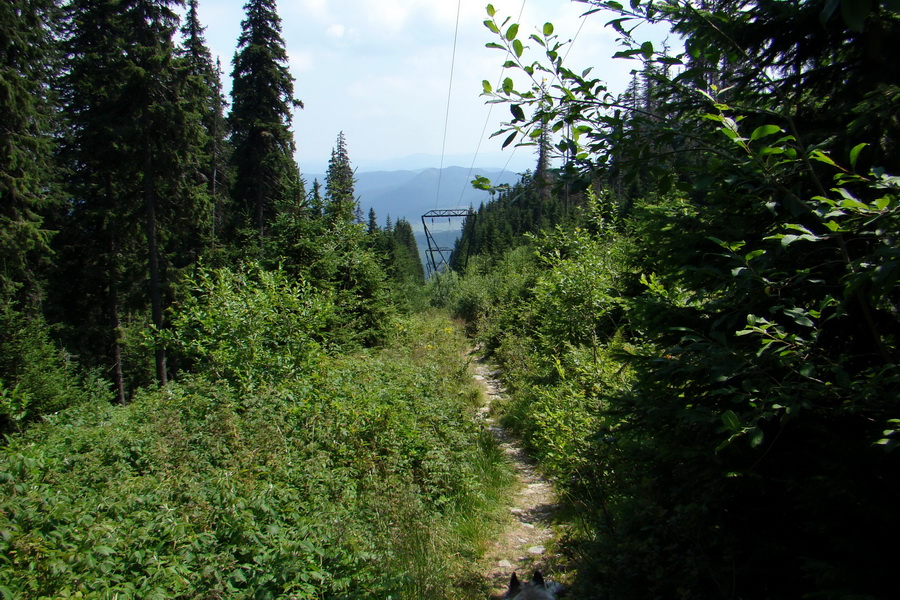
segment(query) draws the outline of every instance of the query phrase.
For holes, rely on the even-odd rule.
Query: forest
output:
[[[498,366],[507,394],[492,410],[524,443],[560,496],[558,556],[569,599],[744,598],[886,599],[897,596],[895,539],[900,531],[900,239],[900,65],[891,51],[900,35],[898,0],[577,0],[586,16],[616,33],[621,50],[586,70],[566,64],[570,41],[551,24],[518,23],[487,5],[484,26],[495,36],[486,49],[509,76],[483,84],[483,98],[510,111],[497,139],[535,152],[535,167],[512,186],[477,177],[472,184],[493,194],[464,224],[448,270],[425,277],[410,223],[360,214],[345,134],[338,133],[324,182],[306,181],[295,165],[291,113],[297,106],[275,0],[248,0],[225,97],[222,66],[212,60],[193,0],[7,0],[0,10],[0,434],[0,598],[138,598],[457,599],[489,596],[477,562],[508,517],[507,497],[516,486],[507,459],[475,417],[483,400],[470,375],[473,345]],[[631,61],[633,82],[621,95],[609,90],[601,72],[607,60]],[[643,39],[646,24],[672,30],[671,47]]]

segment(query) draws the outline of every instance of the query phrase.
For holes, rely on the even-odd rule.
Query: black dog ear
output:
[[[545,583],[541,571],[535,571],[532,576],[531,583],[537,586],[545,587]]]
[[[514,572],[511,577],[509,584],[508,594],[511,595],[518,592],[521,586],[520,582],[515,572]]]

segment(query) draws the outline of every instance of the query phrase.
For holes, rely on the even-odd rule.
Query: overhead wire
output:
[[[563,58],[562,62],[565,63],[573,47],[587,20],[586,18],[587,14],[582,14],[580,24],[575,35],[570,42]],[[565,161],[567,165],[570,158],[570,151],[568,148],[565,153]],[[566,203],[568,200],[568,196],[569,184],[566,182]],[[553,82],[551,86],[558,81],[558,74],[555,72]],[[570,123],[567,127],[567,135],[571,135],[571,126]]]
[[[442,180],[442,174],[446,151],[447,134],[449,127],[449,123],[455,65],[461,9],[461,0],[458,0],[451,60],[451,64],[446,106],[444,127],[438,180],[435,199],[435,208],[439,205]],[[461,191],[459,205],[461,205],[466,188],[473,172],[482,143],[485,137],[492,113],[493,106],[492,102],[489,106],[484,125],[476,147],[470,167]],[[567,58],[584,25],[585,20],[582,14],[582,21],[575,35],[571,41],[563,60]],[[508,48],[506,58],[501,69],[495,89],[499,89],[502,84],[504,74],[507,68],[505,64],[511,54]],[[510,163],[515,155],[516,147],[513,148],[499,176],[501,179],[508,169]],[[516,22],[521,22],[527,0],[523,0],[519,12]],[[558,76],[554,74],[554,83],[558,80]]]
[[[447,109],[445,115],[444,134],[438,180],[438,189],[436,194],[435,207],[439,201],[441,182],[450,112],[453,77],[455,66],[455,62],[461,6],[461,0],[458,0],[457,12],[454,36],[453,51],[451,63],[450,85],[448,90]],[[490,103],[483,128],[476,147],[460,196],[459,205],[463,204],[462,199],[475,167],[480,149],[485,138],[492,114],[493,104]],[[580,25],[570,43],[563,58],[563,63],[566,60],[581,32],[586,21],[585,15],[582,15]],[[517,148],[513,147],[506,162],[503,167],[499,176],[500,179],[507,172],[509,165],[514,157]],[[507,66],[502,66],[495,89],[499,89],[502,84],[504,74],[507,70]],[[527,0],[522,0],[516,22],[521,22]],[[554,74],[553,84],[558,81],[558,74]],[[508,48],[506,58],[510,57],[511,53]]]
[[[468,172],[460,194],[460,205],[466,190],[466,186],[470,180],[483,141],[485,137],[490,120],[494,104],[490,103],[481,134],[478,139],[478,143]],[[507,48],[507,53],[496,84],[494,89],[500,88],[503,80],[503,76],[507,68],[505,64],[511,53]],[[511,161],[515,154],[516,149],[514,146],[501,172],[500,177],[505,173]],[[520,9],[516,22],[521,22],[521,20],[527,0],[523,0]]]
[[[470,180],[481,144],[484,139],[490,119],[493,104],[490,104],[488,112],[482,132],[477,145],[469,171],[466,178],[467,183]],[[582,15],[580,24],[574,36],[570,41],[563,59],[564,64],[581,32],[587,19],[586,15]],[[514,146],[498,178],[501,179],[508,169],[510,163],[514,157],[517,147]],[[495,90],[501,86],[506,67],[502,66]],[[522,15],[527,0],[523,0],[516,22],[521,22]],[[558,74],[554,74],[554,78],[551,86],[558,81]],[[465,186],[460,193],[460,204],[465,191]],[[512,54],[508,48],[506,56],[507,60]]]
[[[435,209],[439,203],[443,166],[444,162],[448,128],[449,122],[450,110],[455,64],[461,8],[461,4],[462,0],[458,0],[452,52],[450,74],[447,97],[447,101],[441,153],[440,166],[438,173],[438,181],[435,202]]]

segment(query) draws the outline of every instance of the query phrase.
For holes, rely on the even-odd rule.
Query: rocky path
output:
[[[550,483],[538,472],[534,463],[512,436],[491,413],[491,403],[503,395],[503,389],[497,378],[498,373],[479,359],[475,364],[473,377],[485,390],[487,401],[481,412],[485,425],[491,432],[514,465],[520,483],[519,489],[510,499],[509,509],[512,517],[512,523],[485,555],[483,571],[492,592],[492,598],[501,598],[513,571],[526,580],[530,578],[533,570],[540,569],[546,575],[553,576],[556,556],[551,554],[554,540],[553,520],[558,504]]]

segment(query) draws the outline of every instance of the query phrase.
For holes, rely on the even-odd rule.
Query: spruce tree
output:
[[[297,170],[293,160],[295,146],[290,127],[293,109],[303,104],[294,98],[293,81],[287,67],[287,55],[281,33],[281,23],[274,0],[249,0],[244,8],[246,14],[233,63],[232,109],[229,118],[234,151],[232,162],[235,169],[234,199],[236,204],[232,226],[237,229],[252,229],[262,238],[265,234],[267,225],[274,217],[276,205],[287,200],[296,189]]]
[[[378,226],[376,213],[373,207],[371,207],[368,214],[367,233],[371,235],[377,234],[379,231],[379,226]]]
[[[424,283],[424,268],[411,224],[405,219],[401,218],[396,224],[392,233],[394,241],[394,260],[393,273],[396,279],[403,282]]]
[[[322,216],[324,209],[324,200],[322,196],[321,184],[316,177],[313,183],[312,191],[310,191],[308,200],[312,211],[318,216]]]
[[[57,20],[55,0],[7,0],[0,4],[0,299],[16,297],[34,306],[39,300],[41,284],[38,269],[48,261],[50,233],[43,226],[44,216],[52,200],[53,173],[51,128],[52,106],[48,93],[54,72],[54,45],[51,25]]]
[[[340,132],[337,139],[336,146],[332,152],[326,176],[326,197],[325,214],[333,222],[352,222],[357,215],[357,203],[354,190],[354,172],[350,162],[344,134]]]
[[[137,0],[125,3],[102,0],[73,0],[69,6],[69,32],[64,83],[65,117],[69,133],[63,153],[71,173],[71,196],[66,233],[62,240],[64,278],[77,274],[75,285],[59,285],[58,303],[70,311],[79,341],[94,338],[83,326],[92,326],[99,337],[107,339],[118,400],[125,400],[125,373],[123,367],[122,313],[127,309],[143,312],[149,304],[151,323],[158,329],[163,328],[172,249],[185,260],[190,246],[207,213],[201,186],[197,182],[198,152],[203,140],[194,103],[186,100],[186,78],[175,56],[173,36],[178,20],[172,9],[175,0]],[[162,384],[168,380],[164,348],[154,349],[155,376]]]
[[[187,79],[186,100],[194,105],[191,109],[200,117],[203,139],[202,149],[199,154],[201,179],[205,182],[207,192],[211,200],[210,230],[208,234],[215,240],[221,234],[228,205],[228,194],[230,168],[228,164],[231,152],[227,140],[227,129],[224,116],[225,103],[222,91],[220,64],[218,60],[214,63],[204,37],[205,28],[200,23],[197,11],[198,0],[189,0],[187,13],[181,31],[183,43],[179,53]]]

